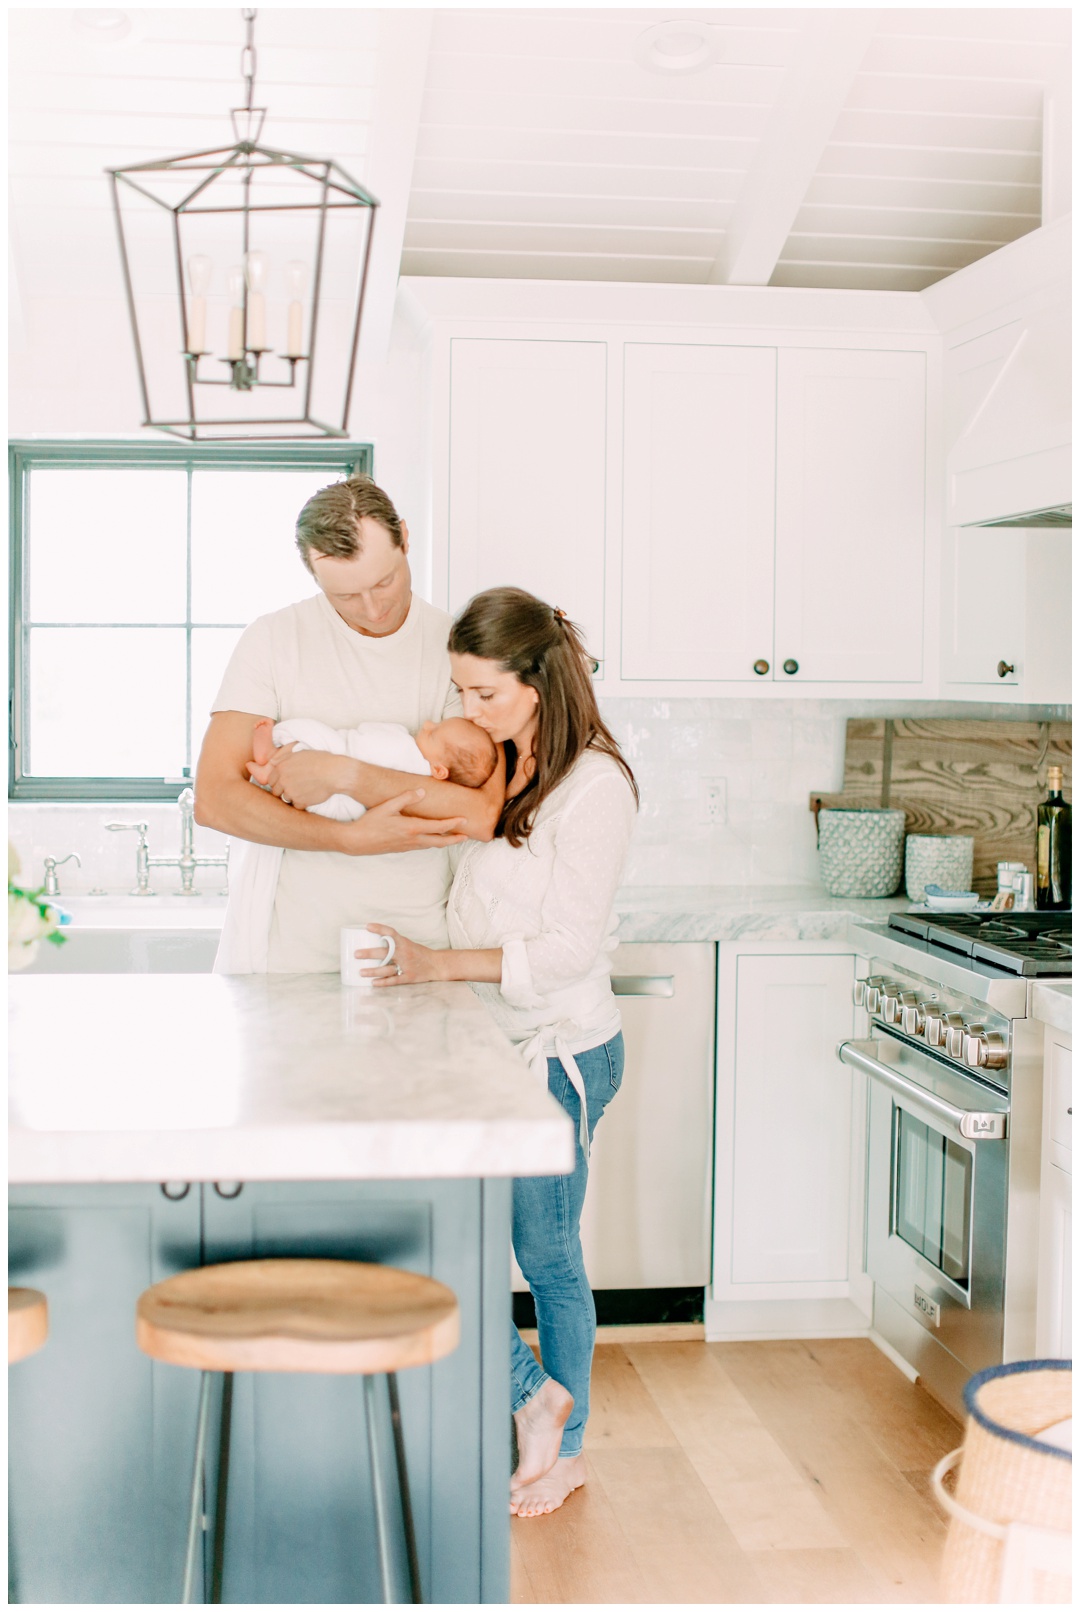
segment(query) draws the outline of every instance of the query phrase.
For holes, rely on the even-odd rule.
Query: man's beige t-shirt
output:
[[[362,721],[401,723],[413,734],[425,720],[461,713],[460,699],[452,684],[447,649],[451,617],[414,595],[403,627],[387,637],[367,637],[350,628],[321,594],[257,619],[240,638],[212,707],[213,711],[243,711],[279,721],[302,717],[315,718],[335,728],[350,728]],[[445,903],[450,880],[449,853],[438,849],[370,856],[284,850],[269,938],[269,972],[336,972],[339,967],[340,928],[371,921],[389,924],[421,945],[446,947]]]

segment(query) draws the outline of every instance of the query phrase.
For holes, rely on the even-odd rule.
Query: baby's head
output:
[[[478,788],[488,781],[496,765],[496,747],[486,732],[465,718],[453,717],[438,723],[426,721],[416,735],[416,744],[431,767],[432,777],[468,787]]]

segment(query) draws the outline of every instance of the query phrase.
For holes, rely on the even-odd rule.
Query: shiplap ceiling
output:
[[[1063,9],[731,10],[594,9],[376,10],[273,7],[257,17],[258,100],[268,104],[267,141],[335,157],[382,200],[374,294],[388,304],[397,274],[755,284],[917,290],[1039,225],[1044,95],[1067,93],[1070,12]],[[120,301],[115,244],[103,167],[231,142],[227,110],[240,102],[241,12],[233,8],[85,12],[51,7],[9,10],[10,136],[13,297],[59,305],[78,276],[81,295]],[[645,29],[679,19],[709,26],[717,60],[699,72],[660,73],[640,64],[635,48]]]

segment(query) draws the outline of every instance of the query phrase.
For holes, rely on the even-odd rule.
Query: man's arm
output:
[[[270,761],[268,774],[269,788],[278,796],[304,807],[320,803],[334,793],[345,793],[372,810],[418,786],[416,775],[320,751],[299,751],[282,748]],[[407,817],[442,820],[451,816],[463,820],[465,837],[483,841],[492,840],[505,798],[505,765],[503,747],[499,745],[495,769],[487,783],[478,789],[423,777],[422,796],[402,808]]]
[[[402,816],[402,806],[412,803],[416,783],[408,790],[409,799],[383,797],[378,807],[352,823],[340,823],[287,805],[250,781],[246,764],[252,759],[254,726],[261,719],[255,714],[229,711],[214,713],[203,744],[196,775],[195,821],[202,825],[257,843],[292,849],[363,855],[450,846],[466,838],[462,819],[436,820]]]

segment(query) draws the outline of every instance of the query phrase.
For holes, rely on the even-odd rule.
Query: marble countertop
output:
[[[573,1167],[571,1121],[538,1085],[467,985],[433,984],[370,994],[345,991],[333,975],[124,975],[19,976],[11,980],[9,1178],[14,1183],[458,1178],[558,1173]]]
[[[904,896],[875,900],[832,897],[816,886],[627,886],[620,889],[615,902],[619,941],[729,941],[734,939],[827,940],[845,936],[848,918],[886,920],[889,913],[911,905]],[[73,924],[79,927],[164,930],[220,929],[225,902],[214,896],[186,899],[164,895],[147,898],[84,895],[58,901],[71,912]]]
[[[1072,981],[1036,981],[1031,983],[1030,996],[1030,1016],[1059,1030],[1071,1033],[1072,1025]]]

